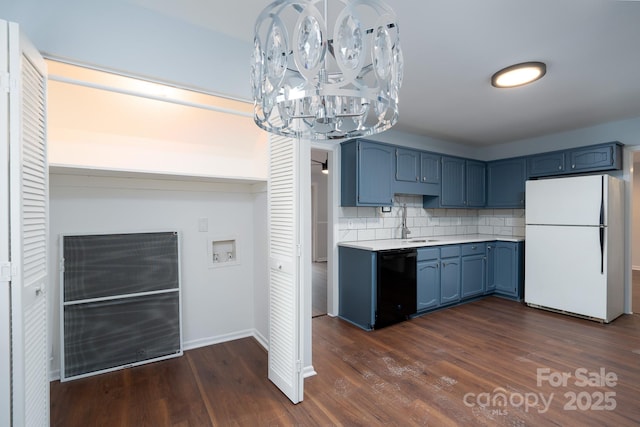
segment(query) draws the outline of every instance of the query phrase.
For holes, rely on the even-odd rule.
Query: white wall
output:
[[[632,252],[632,268],[635,270],[640,270],[640,160],[640,153],[634,152],[633,154],[635,158],[633,165],[633,188],[631,204],[632,212],[632,217],[631,221],[632,225],[632,242],[631,246]],[[636,308],[637,311],[640,311],[640,308]]]
[[[254,293],[253,303],[255,336],[265,348],[268,348],[269,336],[269,304],[268,255],[268,205],[267,188],[266,184],[254,184],[253,235],[254,246],[253,244],[254,260],[253,271]]]
[[[248,60],[253,45],[205,28],[187,24],[183,21],[165,16],[129,1],[116,0],[102,1],[66,0],[0,0],[0,18],[20,23],[23,30],[44,55],[67,59],[112,70],[117,70],[166,82],[173,82],[193,88],[199,88],[215,93],[250,99]],[[237,64],[245,64],[247,73],[238,73]]]
[[[177,230],[181,232],[181,272],[183,299],[183,340],[186,349],[256,334],[267,338],[264,310],[264,285],[256,291],[255,282],[264,282],[266,259],[259,249],[265,241],[266,194],[248,185],[219,184],[202,182],[174,181],[52,174],[50,182],[50,229],[52,245],[50,259],[51,282],[49,320],[53,350],[52,373],[59,371],[59,238],[60,234],[128,232],[160,230]],[[212,238],[237,238],[238,265],[208,268],[207,241]],[[202,217],[208,220],[208,232],[198,232],[198,222]]]

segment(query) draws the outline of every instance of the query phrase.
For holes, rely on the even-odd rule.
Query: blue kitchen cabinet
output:
[[[429,195],[438,196],[440,193],[440,156],[435,154],[410,149],[400,148],[396,148],[395,153],[395,163],[394,192],[402,194]]]
[[[417,311],[419,312],[436,308],[440,305],[440,250],[437,246],[430,248],[419,248],[417,251]]]
[[[393,186],[393,175],[395,150],[393,146],[364,140],[351,140],[341,144],[341,206],[392,206],[394,193]]]
[[[568,151],[568,157],[569,165],[568,170],[572,173],[592,171],[601,171],[621,168],[622,158],[622,150],[620,145],[616,143],[611,143],[603,145],[573,149]]]
[[[456,303],[460,300],[461,277],[460,256],[460,245],[448,245],[441,247],[440,276],[441,280],[440,285],[440,301],[441,305]]]
[[[622,145],[615,141],[609,143],[577,148],[544,153],[527,157],[527,170],[529,178],[554,176],[587,172],[598,172],[621,169],[622,165]]]
[[[461,299],[466,299],[482,295],[485,293],[487,270],[486,243],[471,243],[461,245]]]
[[[396,181],[415,183],[420,183],[420,155],[419,151],[415,150],[396,148],[395,152],[396,162],[396,173],[395,177]]]
[[[465,165],[466,169],[466,180],[465,182],[466,186],[465,190],[466,196],[464,205],[467,207],[485,207],[486,181],[486,166],[484,162],[467,160]]]
[[[486,279],[485,294],[493,294],[495,290],[495,264],[493,252],[494,252],[496,242],[489,242],[486,244],[487,264],[487,274]]]
[[[523,278],[524,244],[521,242],[508,242],[498,241],[492,244],[493,248],[490,252],[490,260],[493,270],[491,276],[492,282],[491,286],[495,289],[495,294],[505,296],[513,299],[520,300],[523,298]]]
[[[524,197],[526,177],[526,161],[524,157],[488,162],[487,167],[487,200],[486,207],[491,208],[524,208]]]
[[[443,156],[441,160],[441,184],[440,207],[464,207],[465,197],[465,160],[463,159]]]
[[[440,197],[434,197],[426,196],[423,200],[423,208],[450,208],[483,207],[485,205],[486,183],[486,174],[485,163],[480,161],[468,160],[461,158],[442,156],[440,161],[441,165],[440,192]]]
[[[376,293],[377,285],[377,273],[376,252],[353,248],[340,246],[339,251],[339,317],[364,329],[371,330],[375,322]]]
[[[559,152],[554,152],[531,156],[532,157],[527,158],[527,171],[529,177],[549,176],[563,173],[566,169],[566,154],[563,150]]]
[[[435,196],[439,196],[441,192],[441,174],[440,170],[441,164],[441,156],[433,153],[421,152],[420,156],[421,168],[421,194]]]

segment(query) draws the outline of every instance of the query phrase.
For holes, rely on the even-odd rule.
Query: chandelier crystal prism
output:
[[[336,142],[383,132],[398,122],[398,94],[403,81],[404,64],[396,15],[390,7],[380,0],[277,0],[265,8],[256,20],[251,70],[251,87],[254,100],[254,119],[257,125],[268,132],[288,137]]]

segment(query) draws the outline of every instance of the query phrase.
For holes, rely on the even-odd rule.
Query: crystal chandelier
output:
[[[400,45],[397,18],[392,9],[381,0],[332,0],[330,7],[327,0],[276,0],[264,9],[256,21],[251,72],[251,82],[254,101],[254,118],[257,125],[269,132],[288,137],[338,142],[343,140],[382,132],[393,126],[398,121],[398,94],[403,78],[403,58]]]

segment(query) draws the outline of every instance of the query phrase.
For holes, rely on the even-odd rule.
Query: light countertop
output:
[[[472,243],[491,241],[498,241],[519,242],[525,240],[524,236],[504,236],[480,234],[471,234],[467,235],[455,235],[443,236],[417,237],[406,239],[384,239],[378,240],[356,241],[341,242],[337,244],[341,246],[372,251],[376,251],[407,248],[414,248],[455,244]]]

